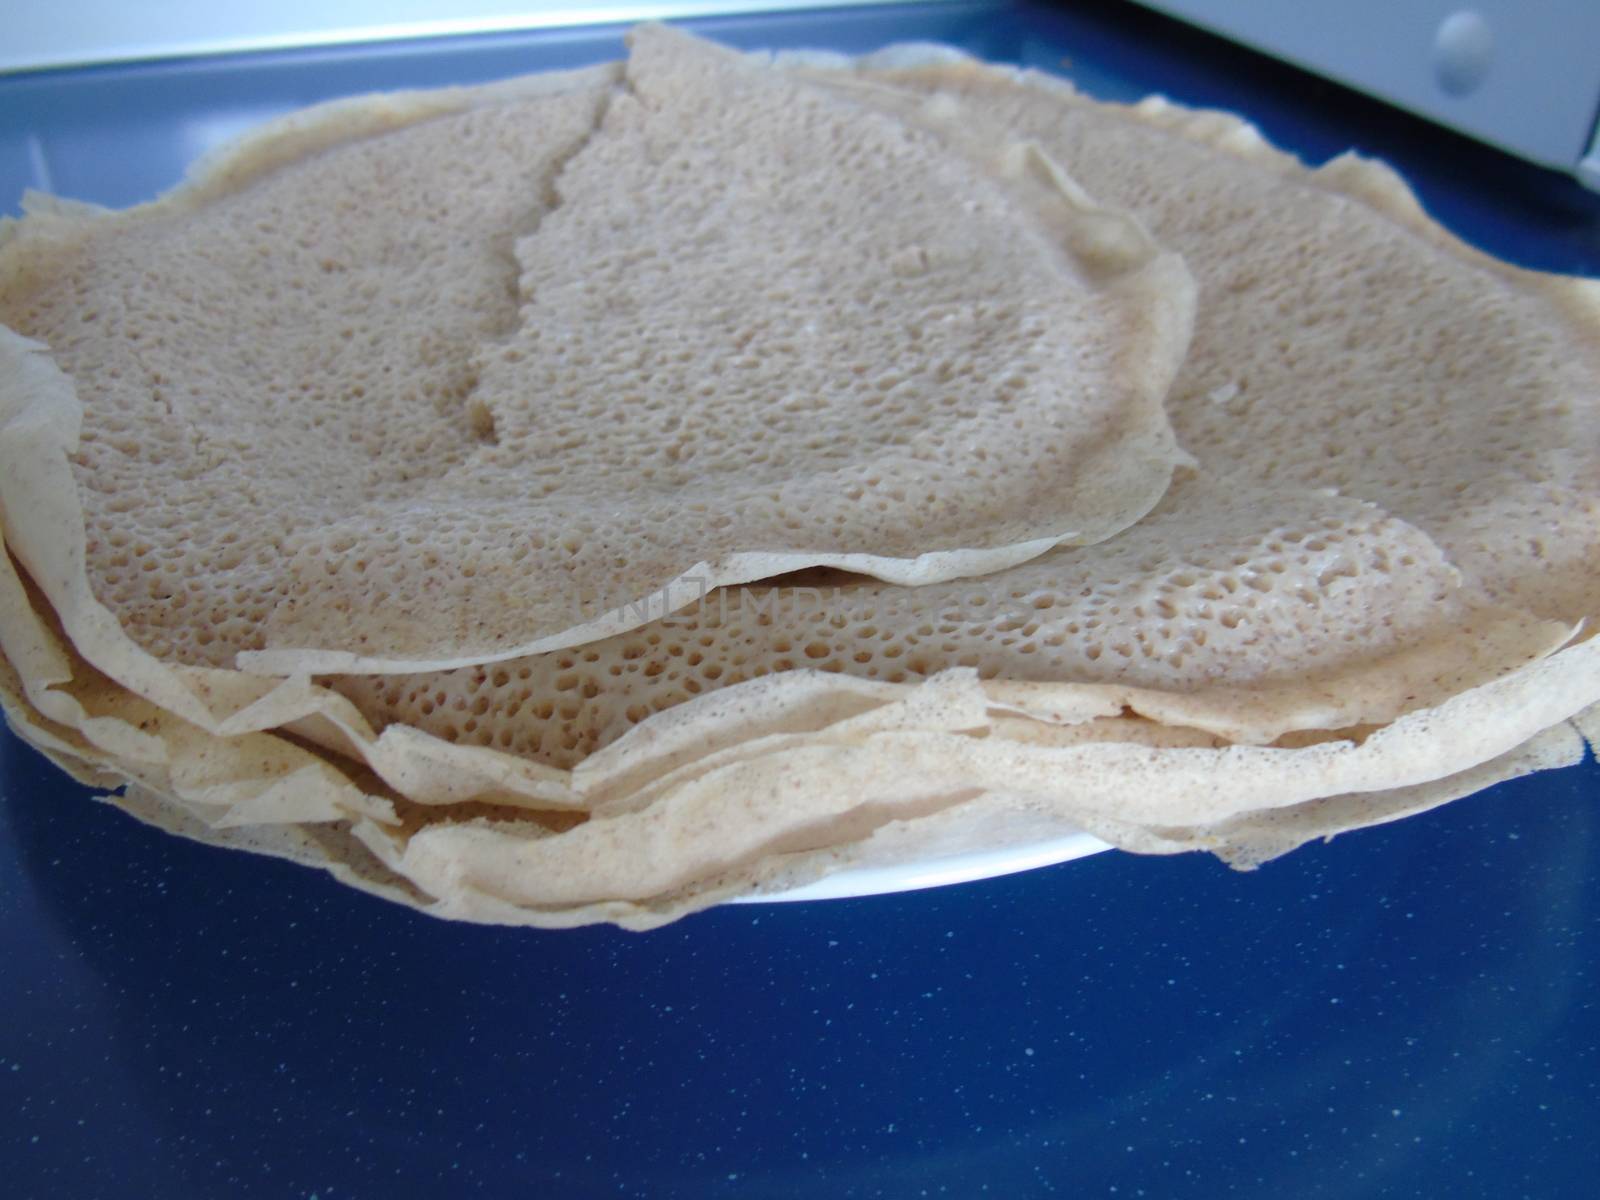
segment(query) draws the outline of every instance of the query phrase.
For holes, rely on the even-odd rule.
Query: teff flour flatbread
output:
[[[643,928],[741,892],[785,886],[837,868],[1085,829],[1141,852],[1207,848],[1246,864],[1316,837],[1416,810],[1508,776],[1572,760],[1581,743],[1569,720],[1600,696],[1600,654],[1573,631],[1590,613],[1594,497],[1592,288],[1500,267],[1454,246],[1373,166],[1345,161],[1313,175],[1268,151],[1238,122],[1150,104],[1133,111],[1093,104],[1055,84],[918,54],[797,76],[864,113],[1016,205],[1040,182],[1105,235],[1118,277],[1166,271],[1177,303],[1185,290],[1158,245],[1182,249],[1200,282],[1199,335],[1167,401],[1181,441],[1196,457],[1152,511],[1095,545],[1059,548],[975,579],[914,587],[817,571],[723,593],[666,621],[552,652],[409,675],[248,676],[228,667],[233,649],[267,645],[249,609],[196,654],[99,604],[68,454],[80,450],[70,385],[42,350],[0,331],[0,510],[28,575],[0,586],[0,695],[12,726],[87,782],[131,781],[120,805],[179,833],[327,867],[345,881],[447,917],[560,926],[604,919]],[[536,99],[559,149],[528,132],[525,180],[545,188],[575,164],[571,238],[605,254],[606,176],[628,163],[585,158],[617,97],[618,146],[672,148],[673,75],[674,61],[733,71],[732,59],[650,31],[639,40],[633,80],[614,68],[473,90],[354,102],[292,121],[198,180],[175,206],[216,203],[258,170],[430,128],[508,137],[485,113]],[[470,396],[499,394],[485,358],[428,343],[468,404],[469,454],[514,442],[509,410],[471,411]],[[1409,327],[1342,378],[1318,355],[1388,328],[1368,319],[1386,291],[1405,296]],[[92,219],[60,208],[11,237],[12,264],[49,263]],[[525,355],[463,289],[449,290],[459,349],[487,336]],[[125,572],[168,574],[155,541],[124,538]],[[583,278],[537,278],[600,326]],[[1437,456],[1388,443],[1415,421],[1431,423]],[[216,463],[170,436],[167,449],[201,484]],[[742,63],[725,86],[761,89],[771,70]],[[296,581],[316,576],[300,546],[279,542]],[[1128,149],[1155,137],[1166,178]],[[1472,373],[1426,349],[1474,351]],[[1106,198],[1129,207],[1143,226],[1101,209]],[[143,383],[174,399],[167,375]]]

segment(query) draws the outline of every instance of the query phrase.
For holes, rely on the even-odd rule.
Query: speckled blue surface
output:
[[[729,1197],[1576,1197],[1592,1195],[1600,1156],[1600,767],[1584,767],[1516,782],[1397,825],[1352,834],[1241,875],[1207,858],[1143,859],[1113,853],[1009,879],[868,900],[714,910],[645,936],[600,928],[554,933],[448,926],[341,888],[317,873],[171,840],[103,807],[7,734],[0,735],[0,1197]],[[1568,184],[1156,19],[1099,4],[1068,14],[1034,6],[950,6],[695,24],[741,44],[826,44],[853,51],[905,36],[957,41],[997,59],[1059,65],[1109,97],[1150,90],[1247,111],[1288,147],[1318,158],[1354,142],[1399,162],[1433,209],[1470,240],[1529,265],[1600,273],[1600,204]],[[46,165],[60,191],[126,204],[170,182],[182,159],[160,130],[365,88],[465,80],[615,54],[614,34],[518,36],[0,80],[0,184],[11,198],[36,169],[19,130],[48,132]]]

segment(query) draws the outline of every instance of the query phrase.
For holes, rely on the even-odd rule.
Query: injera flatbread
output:
[[[46,207],[11,229],[0,254],[0,321],[47,346],[85,407],[71,475],[82,504],[91,590],[142,648],[173,662],[229,667],[240,650],[256,671],[402,669],[490,661],[638,625],[715,587],[825,563],[908,584],[985,573],[1066,543],[1099,541],[1148,511],[1182,459],[1160,405],[1188,339],[1193,289],[1181,264],[1034,156],[984,146],[997,165],[953,153],[935,137],[710,45],[659,28],[640,31],[621,85],[592,71],[530,96],[497,88],[363,115],[343,110],[317,150],[285,163],[276,138],[258,165],[246,149],[231,155],[225,189],[213,176],[126,215]],[[124,680],[116,649],[91,644],[80,598],[54,584],[62,514],[39,490],[7,498],[9,537],[89,657]]]
[[[231,673],[161,666],[160,678],[205,726],[243,731],[289,721],[295,746],[341,743],[342,773],[357,795],[332,823],[227,824],[228,791],[202,798],[214,771],[159,772],[130,760],[116,770],[139,781],[122,803],[191,835],[337,865],[353,880],[445,916],[558,926],[603,918],[642,928],[738,892],[796,882],[851,863],[885,861],[993,835],[999,841],[1080,827],[1141,851],[1204,847],[1246,863],[1315,837],[1451,798],[1504,776],[1572,760],[1579,743],[1565,722],[1594,697],[1597,647],[1581,641],[1556,654],[1583,608],[1549,605],[1544,623],[1524,619],[1481,579],[1456,573],[1425,531],[1359,499],[1263,480],[1247,495],[1334,501],[1330,540],[1302,552],[1306,530],[1269,528],[1253,551],[1285,569],[1224,570],[1221,545],[1207,581],[1224,595],[1273,593],[1246,582],[1258,575],[1316,577],[1324,590],[1356,578],[1386,601],[1408,593],[1388,576],[1409,573],[1429,598],[1484,623],[1453,631],[1477,657],[1415,628],[1375,648],[1377,653],[1331,654],[1310,687],[1263,669],[1233,690],[1202,678],[1191,692],[1130,684],[1128,670],[1065,686],[1049,675],[980,681],[976,665],[856,678],[828,655],[807,656],[831,671],[780,670],[732,687],[702,669],[707,685],[683,689],[647,721],[623,720],[578,753],[574,772],[473,746],[462,713],[501,720],[492,700],[530,663],[503,663],[508,678],[454,710],[456,744],[400,723],[378,730],[343,699],[307,680],[261,681],[246,694]],[[91,775],[121,752],[154,756],[126,717],[136,714],[89,675],[67,688],[45,684],[34,682],[52,704],[64,693],[102,740],[80,764]],[[358,764],[384,745],[418,757],[439,809],[400,802],[375,770]],[[696,669],[723,652],[713,628],[696,627],[665,659],[697,657]],[[485,778],[504,770],[528,810],[481,802]],[[594,700],[620,656],[555,691]],[[1294,608],[1273,603],[1236,621],[1295,631]],[[159,717],[156,741],[183,755],[200,740]],[[1180,485],[1201,495],[1227,475],[1207,460]],[[599,814],[575,826],[534,810],[565,804]],[[478,783],[450,791],[449,764],[480,763]],[[1283,711],[1314,718],[1294,736],[1271,738]],[[1232,720],[1238,733],[1275,745],[1227,746],[1218,734]],[[1123,709],[1165,713],[1173,725],[1116,715]],[[783,615],[770,607],[750,616],[759,629]],[[1024,645],[1026,622],[994,639]],[[1361,720],[1389,709],[1407,714],[1385,724]],[[70,751],[71,728],[46,731]],[[641,630],[679,639],[683,625]],[[1254,507],[1243,501],[1228,513],[1234,522]],[[1,618],[0,634],[23,623]]]

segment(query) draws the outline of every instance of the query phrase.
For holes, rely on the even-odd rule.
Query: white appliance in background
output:
[[[1572,174],[1593,190],[1600,186],[1600,0],[1329,0],[1138,0],[1144,4],[1427,117],[1534,162]]]

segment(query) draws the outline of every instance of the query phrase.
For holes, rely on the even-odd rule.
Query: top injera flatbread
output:
[[[1051,164],[992,145],[959,154],[918,128],[666,29],[640,30],[622,80],[591,72],[521,96],[501,88],[349,112],[304,154],[267,138],[173,197],[123,215],[48,207],[11,229],[0,255],[0,321],[46,346],[84,407],[72,478],[83,509],[91,590],[141,647],[169,661],[272,671],[412,669],[489,661],[637,626],[715,587],[824,563],[907,584],[990,572],[1064,543],[1097,542],[1137,519],[1161,497],[1181,456],[1160,405],[1189,335],[1193,292],[1185,270],[1130,221],[1095,205]],[[45,559],[67,516],[40,493],[7,497],[8,534],[91,659],[116,673],[115,653],[85,643],[78,604],[55,587]]]

